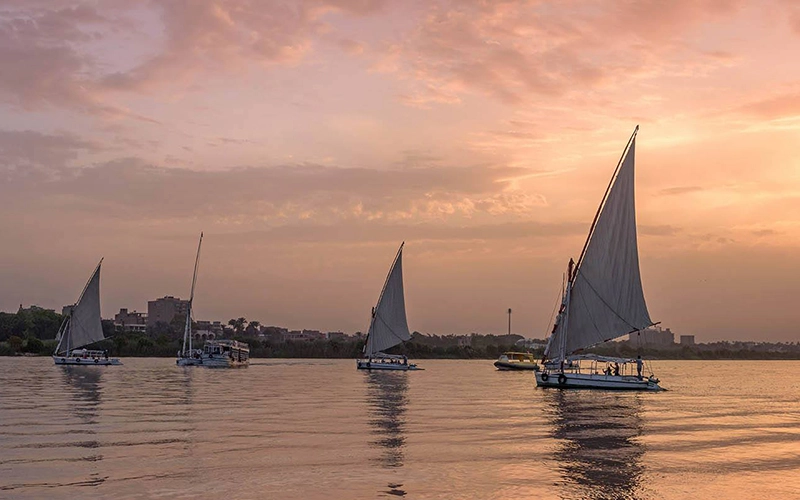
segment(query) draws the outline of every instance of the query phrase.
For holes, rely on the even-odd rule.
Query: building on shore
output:
[[[159,322],[170,324],[176,316],[185,316],[188,310],[189,301],[171,296],[166,296],[152,301],[148,301],[147,326],[152,326]]]
[[[146,332],[147,326],[147,314],[135,311],[130,311],[126,308],[121,308],[119,312],[114,317],[114,322],[115,330],[125,332],[137,332],[142,333]]]
[[[325,335],[328,340],[345,340],[347,336],[344,332],[338,331],[336,332],[327,332]]]
[[[324,340],[326,339],[326,335],[320,331],[314,330],[296,330],[288,331],[283,334],[283,341],[305,341]]]
[[[32,305],[25,309],[21,303],[17,312],[17,313],[28,312],[34,313],[37,312],[45,312],[56,313],[55,309],[44,308],[36,305]],[[62,309],[62,315],[66,315],[63,313],[73,306],[64,306]]]
[[[223,336],[224,332],[224,325],[219,321],[213,321],[199,320],[194,323],[193,335],[195,340],[214,340]]]
[[[691,346],[695,345],[695,336],[693,335],[680,335],[680,345],[685,346]]]

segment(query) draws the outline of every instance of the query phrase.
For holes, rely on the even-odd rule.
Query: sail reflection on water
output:
[[[401,371],[380,371],[366,373],[369,416],[369,422],[372,429],[372,434],[377,438],[371,443],[381,449],[382,455],[378,460],[381,466],[388,468],[401,467],[404,459],[405,431],[406,421],[405,417],[408,401],[407,393],[408,389],[408,373]]]
[[[95,367],[64,367],[62,374],[66,388],[70,395],[71,404],[69,405],[70,411],[84,423],[89,424],[94,424],[98,415],[101,399],[102,390],[101,385],[103,372]],[[87,433],[94,433],[90,429]]]
[[[72,428],[71,432],[77,440],[72,443],[77,449],[86,449],[77,460],[83,463],[91,463],[88,469],[79,473],[76,467],[74,471],[73,484],[78,484],[86,486],[96,486],[103,483],[107,478],[100,473],[97,464],[105,457],[99,452],[101,444],[97,437],[98,432],[95,428],[98,424],[99,413],[102,400],[102,384],[103,370],[99,370],[95,367],[68,366],[61,369],[66,391],[70,394],[69,412],[77,418],[81,424],[78,428]]]
[[[560,441],[561,445],[553,457],[562,476],[565,490],[560,496],[567,498],[613,499],[632,499],[643,497],[642,477],[645,471],[642,461],[645,450],[638,438],[642,433],[641,403],[639,394],[584,391],[559,391],[548,394],[553,418],[553,437]]]

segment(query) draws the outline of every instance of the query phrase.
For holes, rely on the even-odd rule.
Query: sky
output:
[[[545,336],[568,260],[579,256],[592,219],[625,144],[637,123],[636,186],[641,273],[651,318],[679,334],[695,334],[698,341],[731,340],[799,341],[797,300],[800,291],[800,4],[781,0],[565,1],[191,0],[3,0],[0,15],[0,310],[15,311],[20,304],[57,308],[75,301],[98,260],[104,256],[101,290],[104,317],[111,317],[121,306],[145,312],[147,300],[166,295],[188,297],[198,236],[205,231],[194,309],[196,319],[223,320],[241,316],[270,325],[351,332],[364,330],[398,246],[405,240],[404,267],[409,328],[435,334],[504,333],[510,306],[514,332],[537,339]]]

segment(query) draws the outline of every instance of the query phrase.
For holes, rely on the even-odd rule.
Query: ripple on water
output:
[[[800,362],[662,362],[653,364],[670,392],[653,394],[544,390],[536,389],[531,373],[496,372],[489,361],[422,361],[425,371],[408,373],[358,372],[350,360],[259,360],[246,370],[219,371],[176,367],[170,359],[130,359],[121,367],[54,367],[46,358],[0,358],[0,472],[0,490],[18,498],[154,498],[390,498],[406,496],[410,498],[714,498],[791,497],[800,487]]]

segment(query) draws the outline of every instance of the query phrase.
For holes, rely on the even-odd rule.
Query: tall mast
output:
[[[376,317],[377,311],[382,299],[386,289],[387,284],[397,262],[401,255],[402,250],[404,245],[404,240],[400,246],[391,266],[389,270],[377,302],[374,308],[371,316],[370,323],[365,340],[364,348],[362,352],[366,354],[367,347],[370,333],[372,330]]]
[[[190,296],[187,308],[185,329],[184,333],[183,352],[185,355],[186,351],[187,338],[188,338],[189,352],[193,351],[192,350],[191,321],[191,317],[194,293],[198,271],[199,260],[201,247],[203,236],[203,231],[201,233],[198,245],[194,267],[192,283],[190,292]]]
[[[66,328],[69,320],[70,314],[67,314],[64,318],[57,334],[58,343],[55,350],[54,355],[58,354],[61,346],[65,339],[64,338],[66,335]]]

